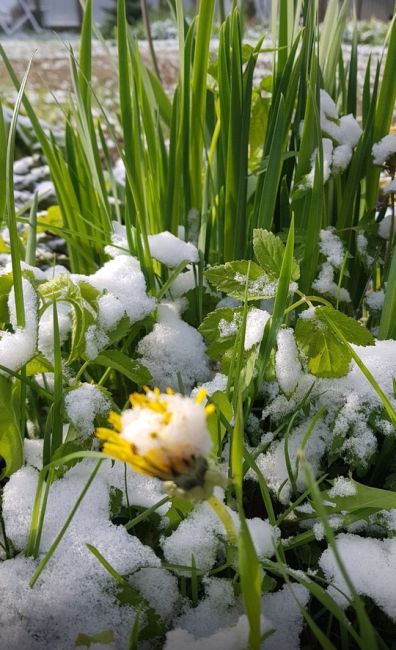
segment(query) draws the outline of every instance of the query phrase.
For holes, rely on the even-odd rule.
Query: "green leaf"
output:
[[[250,160],[250,165],[259,163],[262,157],[262,149],[267,127],[270,103],[270,99],[267,97],[262,98],[259,92],[254,92],[252,99],[249,138]]]
[[[324,323],[326,323],[326,317],[336,326],[350,343],[363,346],[374,345],[375,341],[370,331],[363,326],[357,321],[331,307],[317,307],[315,311],[315,316]]]
[[[214,413],[210,414],[207,418],[207,425],[213,442],[212,453],[213,455],[217,455],[227,429],[230,429],[233,416],[233,408],[225,392],[217,391],[212,395],[210,397],[210,402],[215,405],[216,409]]]
[[[0,479],[10,475],[21,467],[23,463],[23,442],[13,407],[12,406],[12,383],[0,374]]]
[[[235,298],[242,300],[245,298],[246,279],[249,271],[249,279],[247,297],[248,301],[273,297],[277,289],[277,281],[270,277],[258,264],[248,261],[243,260],[230,262],[223,265],[215,266],[204,272],[210,283],[219,290]]]
[[[38,354],[26,364],[26,376],[28,377],[47,372],[54,372],[53,366],[42,354]]]
[[[341,377],[348,373],[351,356],[340,340],[336,338],[328,326],[315,318],[299,318],[295,330],[296,341],[301,350],[305,353],[308,358],[308,369],[313,375],[326,378]]]
[[[150,372],[142,365],[135,360],[130,358],[119,350],[105,350],[92,363],[114,369],[121,373],[137,385],[141,386],[149,383],[152,378]]]
[[[393,510],[396,506],[396,493],[389,490],[383,490],[358,483],[351,479],[351,483],[355,489],[355,494],[351,494],[343,497],[341,496],[332,497],[326,492],[322,492],[323,502],[334,503],[336,507],[331,507],[331,512],[346,512],[350,513],[365,509],[371,512],[367,514],[373,514],[382,510]]]
[[[220,359],[227,350],[233,346],[238,329],[241,322],[242,314],[242,308],[233,309],[229,308],[219,308],[206,316],[199,327],[199,331],[209,343],[207,352],[211,358]],[[229,324],[228,328],[230,335],[221,336],[222,326],[227,327],[227,323]],[[235,323],[235,327],[230,325]]]
[[[98,633],[94,635],[89,635],[81,633],[78,635],[75,641],[75,646],[82,646],[89,647],[95,644],[109,644],[114,642],[113,630],[106,630],[105,631]]]
[[[334,324],[348,342],[364,346],[373,344],[374,340],[370,332],[356,321],[330,307],[317,307],[313,318],[299,318],[295,330],[296,339],[300,349],[308,356],[308,367],[311,373],[319,377],[341,377],[348,373],[352,355],[347,346],[335,333],[330,324]]]
[[[0,322],[9,322],[8,298],[11,288],[13,284],[13,277],[12,273],[8,273],[0,276]]]
[[[269,274],[273,275],[274,277],[279,278],[285,247],[280,238],[269,231],[264,229],[253,229],[253,247],[256,258],[261,267]],[[296,281],[300,276],[299,265],[293,256],[292,262],[291,279]]]
[[[95,314],[98,308],[96,299],[100,292],[87,282],[83,281],[78,284],[74,284],[67,275],[60,275],[52,280],[44,283],[39,288],[39,292],[44,299],[59,300],[70,303],[73,307],[72,320],[71,349],[68,361],[70,363],[85,354],[86,342],[85,335],[90,325],[93,325],[95,321]]]

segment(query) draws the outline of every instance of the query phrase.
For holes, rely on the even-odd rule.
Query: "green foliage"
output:
[[[254,301],[265,298],[273,297],[276,291],[276,283],[260,266],[253,262],[242,261],[227,262],[226,264],[213,267],[205,271],[205,275],[211,284],[218,290],[223,292],[232,297],[242,300],[245,294],[245,286],[247,282],[247,300]]]
[[[102,352],[93,362],[96,365],[102,366],[113,369],[128,378],[132,382],[141,387],[150,383],[152,377],[148,370],[137,361],[128,357],[128,356],[119,350],[109,349]]]
[[[39,475],[26,554],[38,558],[48,496],[53,482],[84,458],[98,461],[61,530],[40,561],[31,580],[32,587],[58,548],[103,459],[89,438],[81,442],[72,427],[64,441],[64,394],[86,381],[113,398],[116,411],[126,406],[132,383],[140,389],[156,380],[136,358],[136,344],[155,323],[155,309],[146,320],[132,324],[125,315],[108,334],[108,344],[93,360],[86,355],[87,328],[98,324],[98,299],[101,294],[87,281],[62,275],[51,281],[37,280],[31,271],[21,270],[21,261],[35,263],[37,236],[41,228],[66,239],[70,270],[87,276],[103,265],[115,220],[126,227],[127,252],[138,258],[151,298],[173,301],[172,286],[189,264],[184,259],[171,271],[150,256],[149,236],[167,230],[176,235],[184,225],[186,241],[196,241],[200,260],[192,266],[193,285],[184,295],[189,304],[182,318],[198,329],[206,341],[212,369],[227,374],[227,387],[207,398],[216,407],[207,420],[213,445],[210,462],[230,457],[225,502],[238,513],[239,531],[231,534],[212,574],[231,582],[243,602],[249,623],[249,648],[260,648],[261,594],[296,581],[308,588],[312,598],[303,612],[305,647],[377,647],[385,647],[390,637],[376,630],[339,557],[337,565],[351,595],[351,608],[343,611],[331,597],[321,574],[313,574],[323,548],[310,529],[301,530],[306,513],[298,508],[307,498],[324,529],[329,547],[337,554],[336,539],[327,515],[340,513],[343,526],[395,507],[394,484],[394,438],[382,435],[396,420],[394,404],[352,347],[375,344],[370,328],[379,324],[379,339],[395,336],[396,273],[394,243],[379,239],[376,211],[380,169],[372,165],[371,146],[389,131],[396,93],[393,70],[396,41],[396,20],[390,26],[387,52],[375,71],[368,61],[361,103],[359,96],[357,34],[356,26],[349,64],[341,57],[348,2],[330,1],[321,31],[317,19],[318,2],[273,2],[273,48],[263,50],[264,36],[253,46],[244,43],[244,23],[236,2],[220,27],[218,53],[210,53],[215,1],[201,2],[197,17],[187,22],[181,0],[171,2],[178,30],[180,62],[175,91],[169,89],[146,65],[128,26],[138,3],[117,0],[117,14],[119,124],[97,103],[92,72],[92,1],[86,3],[78,63],[70,52],[72,90],[62,139],[56,140],[41,124],[24,91],[28,72],[20,83],[1,45],[0,54],[19,96],[7,126],[0,106],[0,170],[7,183],[0,185],[0,223],[5,216],[11,237],[12,273],[0,274],[0,323],[3,331],[11,331],[9,297],[15,292],[17,327],[25,325],[22,283],[24,275],[31,281],[39,299],[39,318],[52,309],[54,354],[50,361],[38,352],[24,367],[0,377],[0,478],[7,477],[22,465],[26,419],[44,441],[44,468]],[[330,438],[316,480],[304,456],[320,430],[333,427],[312,387],[302,399],[299,385],[289,391],[280,386],[279,399],[290,412],[261,417],[268,395],[262,391],[274,389],[278,334],[285,326],[293,329],[304,371],[334,380],[347,374],[353,359],[381,400],[366,418],[379,449],[369,457],[375,468],[357,462],[348,466],[368,485],[354,481],[355,495],[333,498],[317,485],[347,471],[348,457],[342,447],[351,430]],[[18,114],[22,105],[30,120],[55,185],[58,204],[39,218],[36,199],[29,211],[15,212],[12,177]],[[125,506],[120,488],[111,495],[112,517],[145,544],[149,529],[156,529],[149,541],[160,558],[159,536],[171,534],[194,510],[193,504],[168,495],[147,509]],[[362,110],[362,133],[346,169],[330,174],[322,143],[320,92],[323,88],[332,96],[341,114]],[[163,643],[166,625],[129,579],[118,574],[92,545],[89,549],[117,584],[119,600],[136,608],[129,646],[151,639]],[[336,284],[348,287],[352,302],[336,309],[323,297],[310,295],[319,271],[320,230],[330,228],[340,237],[346,254],[341,269],[334,270]],[[285,543],[273,546],[276,561],[259,559],[247,522],[256,515],[280,527]],[[283,447],[292,500],[287,506],[281,501],[283,485],[276,491],[260,470],[259,456]],[[270,298],[272,310],[259,345],[244,350],[249,312]],[[201,597],[201,575],[194,558],[179,577],[180,592],[196,607]],[[374,289],[386,288],[384,307],[379,317],[368,314],[363,297],[370,282]],[[62,339],[57,308],[62,302],[72,306],[72,336]],[[114,642],[110,629],[93,635],[79,634],[75,645],[89,646]],[[272,73],[260,80],[256,64],[260,53],[272,54]],[[118,155],[125,167],[125,188],[115,182],[111,162]],[[214,308],[222,293],[241,302],[236,308]],[[359,234],[369,234],[371,259],[359,253]],[[160,530],[157,509],[169,501],[168,524]],[[293,447],[295,428],[307,422],[299,453]],[[29,223],[28,242],[19,229]],[[305,492],[301,487],[300,468],[305,472]],[[54,373],[54,386],[47,385],[48,373]],[[298,314],[307,304],[313,312]],[[253,486],[248,470],[258,479]]]
[[[329,326],[328,321],[336,325],[349,342],[364,346],[374,344],[374,339],[370,332],[353,319],[330,307],[317,307],[311,317],[299,317],[295,331],[297,343],[302,351],[308,356],[308,367],[311,373],[319,377],[340,377],[347,374],[352,356],[350,351]]]
[[[255,229],[253,232],[253,249],[257,261],[266,272],[274,277],[279,278],[285,249],[284,245],[280,238],[276,236],[271,232],[263,229]],[[291,276],[291,280],[298,280],[300,276],[299,265],[293,257]]]
[[[24,456],[23,449],[23,441],[21,433],[19,429],[16,414],[13,407],[12,395],[13,389],[12,382],[0,374],[0,479],[11,474],[20,468],[23,463]]]

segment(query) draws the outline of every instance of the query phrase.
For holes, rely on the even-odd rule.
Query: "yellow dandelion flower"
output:
[[[120,415],[112,411],[107,418],[112,428],[96,428],[96,436],[104,442],[103,450],[106,454],[129,464],[135,471],[159,478],[164,481],[177,481],[178,477],[184,477],[181,482],[188,489],[202,481],[208,465],[206,459],[211,449],[212,444],[207,425],[207,417],[215,410],[213,405],[204,406],[206,391],[202,388],[194,399],[176,394],[169,388],[164,394],[157,388],[151,389],[144,387],[145,394],[134,393],[129,396],[132,408],[125,411]]]

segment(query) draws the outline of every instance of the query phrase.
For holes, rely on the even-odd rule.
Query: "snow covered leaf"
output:
[[[330,307],[317,307],[314,315],[326,324],[328,318],[345,337],[350,343],[363,346],[374,345],[374,339],[371,332],[352,318]]]
[[[308,358],[308,368],[315,376],[327,378],[344,376],[348,373],[350,362],[352,358],[350,351],[341,339],[337,337],[329,323],[334,324],[349,342],[364,346],[373,344],[374,340],[370,332],[351,318],[330,307],[317,307],[312,318],[300,317],[296,325],[295,334],[298,345]]]
[[[220,359],[225,352],[234,345],[235,339],[242,317],[242,309],[220,308],[207,315],[199,327],[199,331],[209,343],[207,352],[210,357],[216,359]]]
[[[42,297],[51,301],[55,298],[69,304],[73,307],[72,318],[71,349],[68,361],[70,363],[85,354],[86,350],[86,335],[88,328],[94,324],[98,309],[96,300],[100,292],[88,282],[82,281],[77,284],[71,281],[67,275],[60,275],[54,279],[43,284],[39,287],[39,291]]]
[[[95,364],[115,369],[139,386],[142,386],[149,383],[152,378],[150,372],[143,365],[132,359],[120,351],[116,350],[107,350],[102,352],[94,361]]]
[[[257,260],[265,272],[277,278],[279,277],[284,253],[285,247],[280,238],[269,231],[264,229],[254,229],[253,234],[253,248]],[[300,271],[299,266],[294,257],[292,263],[291,280],[298,280],[300,276]]]
[[[336,507],[329,507],[332,513],[338,512],[357,513],[361,511],[363,516],[367,516],[383,510],[391,510],[396,508],[396,493],[393,491],[371,487],[357,482],[352,479],[348,480],[344,479],[338,479],[334,488],[321,493],[324,502],[334,503]],[[337,487],[337,483],[341,483],[341,488]],[[333,492],[337,493],[334,496]]]
[[[249,278],[247,296],[247,301],[273,297],[276,292],[278,283],[274,277],[267,274],[258,264],[244,260],[229,262],[223,265],[215,266],[204,272],[210,283],[217,289],[237,299],[243,300],[245,296],[245,292],[248,270],[249,272]]]
[[[10,381],[0,374],[0,480],[5,476],[9,476],[23,465],[23,446],[22,439],[12,405],[12,385]]]

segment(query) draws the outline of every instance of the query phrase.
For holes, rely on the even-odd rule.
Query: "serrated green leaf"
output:
[[[277,289],[277,281],[271,277],[257,264],[250,261],[240,260],[227,263],[223,265],[215,266],[204,272],[210,283],[219,290],[235,298],[242,300],[245,298],[245,292],[247,276],[249,271],[249,279],[247,295],[246,297],[248,301],[256,300],[273,297]]]
[[[330,320],[340,331],[350,343],[363,346],[374,345],[375,341],[370,331],[363,326],[357,321],[331,307],[317,307],[315,311],[315,317],[325,323],[326,323],[325,317]]]
[[[233,309],[229,308],[220,308],[207,315],[199,327],[199,331],[209,343],[207,352],[211,358],[220,359],[227,350],[233,346],[238,328],[241,321],[242,313],[242,308]],[[232,333],[223,337],[221,332],[222,326],[222,321],[225,327],[228,322],[230,325],[228,328]],[[235,328],[231,327],[232,322],[235,324]]]
[[[308,319],[299,317],[295,330],[296,341],[301,350],[305,353],[308,358],[308,368],[310,372],[316,376],[326,378],[341,377],[348,373],[351,356],[349,352],[345,347],[340,340],[336,338],[328,326],[315,318]]]
[[[12,392],[12,383],[5,377],[0,374],[0,480],[5,476],[9,476],[23,465],[23,442],[13,407]]]
[[[28,377],[47,372],[53,372],[53,366],[42,354],[38,354],[26,364],[26,376]]]
[[[265,272],[276,278],[279,278],[285,247],[280,238],[269,231],[264,229],[253,229],[253,247],[256,258],[258,262]],[[299,266],[294,257],[292,261],[291,280],[297,280],[300,276]]]
[[[331,378],[344,376],[348,371],[352,355],[346,344],[340,339],[343,335],[348,342],[364,346],[374,344],[374,340],[370,332],[353,319],[331,307],[316,307],[314,318],[299,318],[295,329],[296,339],[299,346],[308,358],[308,368],[315,376]],[[341,336],[337,336],[332,328],[331,323],[339,330]]]
[[[120,351],[116,350],[107,350],[102,352],[92,363],[114,369],[121,373],[137,385],[142,386],[149,383],[152,377],[149,371],[141,364],[134,359],[132,359]]]

